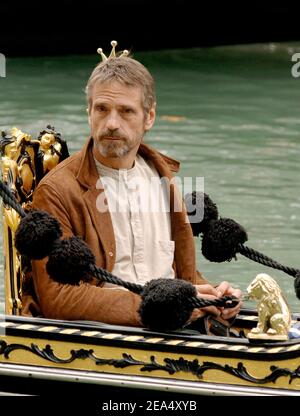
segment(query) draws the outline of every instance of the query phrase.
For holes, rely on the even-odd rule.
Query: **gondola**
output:
[[[161,331],[144,328],[117,326],[94,321],[65,321],[21,316],[23,267],[23,260],[14,247],[14,235],[19,219],[13,210],[3,203],[3,221],[5,304],[5,312],[0,319],[0,389],[2,393],[36,395],[67,392],[96,394],[103,398],[110,394],[135,394],[146,398],[155,392],[172,398],[222,395],[249,396],[297,396],[300,392],[300,339],[252,339],[249,335],[260,319],[256,310],[242,309],[230,328],[222,326],[218,320],[207,318],[205,330],[191,325],[179,330]],[[35,185],[38,160],[35,152],[40,143],[16,128],[12,135],[2,134],[2,180],[9,186],[25,208],[30,205],[32,194],[31,190]],[[31,183],[14,177],[16,166],[21,162],[20,154],[28,158],[26,175],[31,172]],[[300,319],[300,314],[293,313],[291,325],[295,325]],[[56,155],[61,153],[63,143],[59,138]],[[55,136],[54,129],[49,126],[50,133]]]

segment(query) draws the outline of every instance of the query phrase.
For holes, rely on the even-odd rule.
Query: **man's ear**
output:
[[[156,103],[154,103],[152,107],[146,115],[145,120],[145,131],[147,131],[151,129],[155,121],[156,115]]]

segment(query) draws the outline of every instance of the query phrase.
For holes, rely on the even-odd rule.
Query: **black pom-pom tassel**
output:
[[[139,309],[139,313],[144,326],[153,330],[169,331],[179,329],[183,327],[189,319],[194,308],[191,304],[190,298],[196,296],[196,289],[192,284],[186,281],[178,279],[167,279],[159,278],[147,282],[141,295],[142,301]]]
[[[218,210],[216,205],[210,198],[207,194],[200,192],[193,191],[193,192],[185,196],[185,204],[194,236],[199,236],[199,234],[206,232],[209,227],[210,221],[218,219]]]
[[[78,285],[81,280],[88,281],[91,279],[90,272],[90,266],[96,263],[94,255],[87,244],[78,236],[74,236],[72,237],[57,241],[49,257],[49,259],[46,265],[46,269],[51,278],[57,282],[65,284]]]
[[[220,262],[229,261],[237,255],[239,244],[244,244],[248,238],[246,231],[240,224],[229,218],[223,218],[211,222],[209,230],[203,235],[202,242],[202,253],[205,258],[213,262]]]
[[[16,231],[15,238],[15,246],[19,253],[33,259],[39,260],[49,255],[55,242],[62,236],[62,232],[60,224],[57,219],[46,212],[41,210],[33,210],[21,219],[20,223]]]

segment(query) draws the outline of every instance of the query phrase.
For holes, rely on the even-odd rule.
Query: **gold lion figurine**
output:
[[[248,294],[250,298],[258,300],[257,308],[258,312],[258,325],[250,331],[247,335],[249,339],[282,340],[288,339],[288,334],[291,321],[291,315],[289,307],[282,293],[281,289],[275,280],[264,272],[256,276],[247,289]]]

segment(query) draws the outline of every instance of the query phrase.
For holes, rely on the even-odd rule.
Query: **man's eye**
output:
[[[134,112],[132,108],[125,108],[124,111],[126,114],[129,114]]]
[[[105,112],[106,110],[105,106],[97,106],[97,108],[96,108],[98,112]]]

